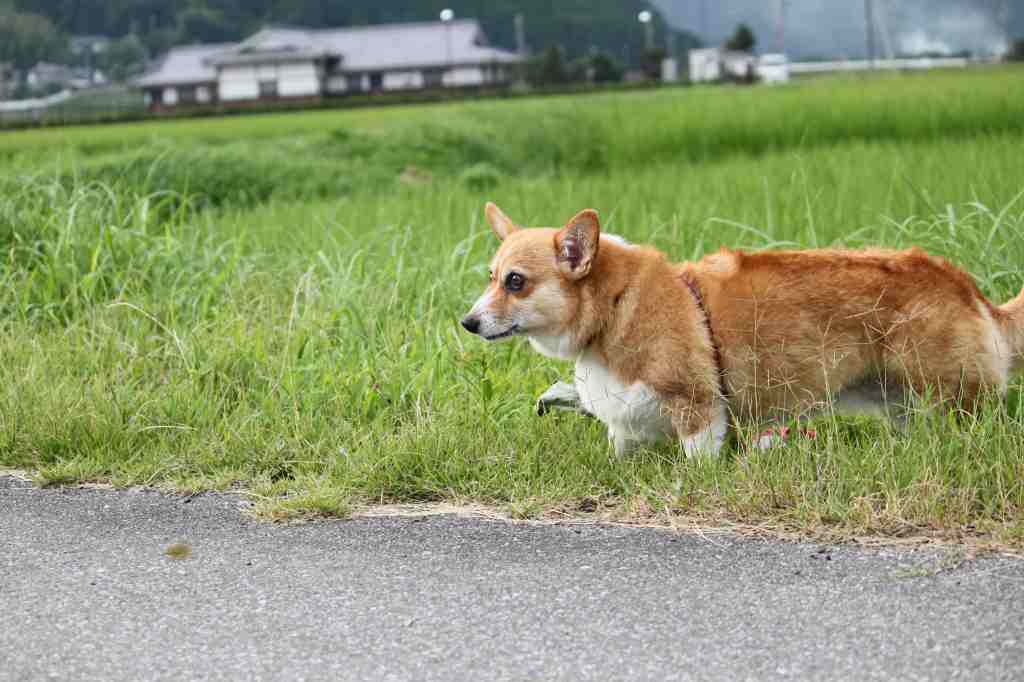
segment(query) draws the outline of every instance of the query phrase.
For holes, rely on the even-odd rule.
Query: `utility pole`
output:
[[[1011,46],[1009,23],[1010,11],[1009,4],[1009,0],[997,0],[997,7],[996,11],[997,17],[997,22],[1003,36],[1005,48],[1004,57],[1009,54]]]
[[[653,13],[645,9],[638,14],[638,21],[644,26],[645,44],[645,49],[648,53],[652,51],[655,43],[654,34]]]
[[[785,54],[785,18],[787,6],[787,0],[777,0],[777,15],[776,38],[776,53]]]
[[[875,51],[874,28],[874,13],[873,0],[865,0],[866,46],[867,44],[867,58],[871,69],[875,69]]]
[[[706,0],[700,0],[700,32],[702,43],[703,41],[707,47],[708,39],[707,8]]]
[[[449,8],[444,8],[440,13],[439,17],[445,28],[446,58],[446,64],[447,70],[451,70],[453,58],[451,30],[451,24],[455,17],[453,10]]]
[[[895,57],[892,43],[892,39],[889,24],[890,6],[888,0],[881,0],[875,12],[875,26],[881,38],[883,48],[886,59],[891,60]]]
[[[521,13],[517,13],[514,18],[516,43],[518,56],[525,58],[527,55],[527,50],[525,28],[525,16]]]

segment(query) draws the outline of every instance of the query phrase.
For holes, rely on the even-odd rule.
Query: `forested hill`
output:
[[[458,17],[479,18],[492,44],[507,48],[515,48],[514,16],[519,12],[525,16],[527,43],[534,52],[558,44],[572,58],[596,48],[632,65],[640,62],[644,44],[644,32],[636,15],[650,4],[641,0],[12,0],[0,0],[0,13],[7,4],[17,12],[43,15],[64,35],[98,34],[117,38],[134,32],[151,52],[158,52],[174,44],[238,40],[268,23],[297,25],[311,28],[364,25],[391,22],[435,20],[442,8],[451,7]],[[665,25],[661,16],[655,16],[658,46],[665,43]],[[693,44],[689,34],[677,34],[677,45],[681,50]]]

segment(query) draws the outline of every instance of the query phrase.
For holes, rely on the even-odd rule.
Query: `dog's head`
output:
[[[597,213],[591,209],[580,212],[562,228],[520,228],[495,205],[489,202],[486,207],[486,215],[492,229],[502,243],[490,266],[490,284],[462,322],[465,329],[492,342],[516,336],[547,337],[564,336],[574,317],[578,304],[578,287],[590,273],[598,255],[600,228]]]

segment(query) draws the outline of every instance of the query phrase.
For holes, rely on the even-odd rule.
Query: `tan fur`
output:
[[[996,318],[1005,337],[1010,347],[1013,358],[1013,372],[1019,372],[1024,371],[1024,290],[1016,298],[998,309]]]
[[[1005,390],[1011,369],[1021,369],[1024,352],[1024,294],[1001,308],[991,305],[968,275],[946,261],[917,250],[830,250],[747,253],[725,249],[694,263],[674,264],[654,248],[626,245],[599,237],[596,212],[584,211],[560,230],[545,228],[521,229],[490,204],[487,214],[503,243],[492,263],[493,278],[487,294],[470,315],[484,315],[497,330],[504,321],[519,320],[521,335],[568,338],[568,355],[588,351],[624,385],[643,384],[656,392],[682,440],[708,429],[716,410],[725,400],[735,417],[755,419],[790,417],[826,407],[832,399],[869,381],[882,388],[907,389],[971,410],[985,389]],[[522,272],[527,282],[523,290],[512,294],[503,288],[509,272]]]
[[[1024,323],[988,302],[970,277],[949,263],[918,250],[894,251],[877,249],[861,251],[829,250],[749,254],[724,250],[697,263],[681,266],[701,284],[711,314],[733,410],[759,418],[804,412],[868,378],[904,386],[970,410],[986,388],[1006,389],[1012,344],[1007,332],[1018,333]],[[990,344],[993,334],[1005,337]]]

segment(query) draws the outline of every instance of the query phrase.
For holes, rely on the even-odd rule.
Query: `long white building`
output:
[[[522,59],[517,54],[488,46],[486,38],[477,20],[382,25],[356,28],[312,30],[289,28],[266,28],[240,43],[175,47],[159,61],[154,69],[135,82],[144,93],[151,108],[157,109],[223,103],[241,103],[280,99],[309,99],[354,93],[502,85],[512,80],[512,67]]]

